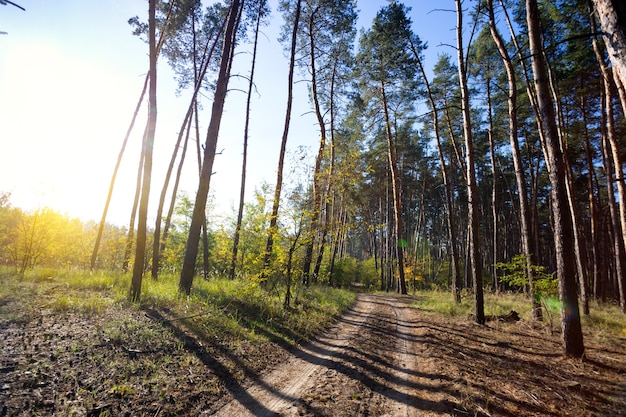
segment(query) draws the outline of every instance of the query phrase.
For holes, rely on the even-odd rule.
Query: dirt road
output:
[[[293,357],[258,382],[233,394],[234,399],[212,415],[223,416],[431,416],[453,414],[456,400],[440,385],[446,376],[437,374],[436,363],[428,356],[420,354],[425,348],[422,337],[427,329],[419,324],[416,308],[409,307],[410,297],[366,295],[362,293],[353,309],[339,319],[338,323],[323,336],[310,343],[295,350]]]

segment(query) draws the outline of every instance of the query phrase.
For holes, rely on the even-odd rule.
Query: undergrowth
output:
[[[282,288],[273,288],[270,292],[255,282],[214,278],[206,280],[197,277],[190,296],[179,296],[177,276],[162,274],[156,281],[147,275],[142,280],[141,303],[129,303],[128,297],[131,275],[117,272],[41,269],[35,269],[22,276],[16,275],[7,270],[0,270],[0,319],[11,321],[11,310],[17,311],[14,304],[58,314],[73,312],[88,314],[104,314],[107,308],[115,306],[156,314],[159,320],[178,320],[203,338],[210,339],[215,338],[231,340],[244,339],[251,341],[275,340],[290,343],[306,340],[325,327],[355,302],[356,295],[348,291],[321,286],[297,287],[290,307],[285,309]]]
[[[600,342],[606,338],[617,337],[626,337],[626,315],[622,314],[615,303],[602,303],[590,301],[590,316],[582,316],[582,322],[583,330],[594,339]],[[468,317],[474,313],[474,300],[472,292],[463,291],[460,304],[454,303],[450,292],[436,291],[417,291],[415,306],[424,312],[452,317]],[[497,295],[490,292],[485,292],[485,315],[497,316],[506,314],[513,310],[517,312],[523,320],[532,321],[531,302],[523,293],[502,293]],[[545,325],[552,327],[554,331],[559,331],[561,317],[559,300],[553,297],[544,297],[541,301]]]

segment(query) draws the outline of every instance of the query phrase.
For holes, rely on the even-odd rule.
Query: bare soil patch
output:
[[[50,415],[55,416],[172,416],[176,415],[203,416],[281,415],[288,416],[613,416],[626,415],[626,340],[622,337],[586,340],[587,352],[585,361],[562,358],[559,336],[527,322],[508,323],[492,322],[480,327],[467,320],[431,314],[419,309],[419,300],[411,296],[361,295],[353,309],[338,319],[334,326],[314,341],[296,347],[278,341],[253,343],[239,340],[211,340],[189,321],[176,320],[165,311],[141,310],[111,306],[99,314],[55,313],[34,308],[27,310],[3,307],[12,314],[0,316],[0,416]]]

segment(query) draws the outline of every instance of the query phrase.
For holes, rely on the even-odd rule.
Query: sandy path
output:
[[[233,393],[233,400],[217,411],[216,416],[345,416],[349,415],[408,416],[448,415],[452,410],[451,405],[437,389],[437,379],[432,377],[434,364],[427,358],[418,354],[422,342],[419,335],[421,331],[414,308],[409,306],[410,297],[360,295],[354,308],[339,319],[337,324],[321,337],[310,343],[295,350],[292,357],[282,365],[246,389]]]

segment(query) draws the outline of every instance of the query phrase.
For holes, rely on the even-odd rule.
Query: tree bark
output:
[[[208,128],[200,179],[193,212],[179,283],[179,289],[181,293],[189,294],[192,286],[199,243],[201,229],[206,220],[205,212],[219,132],[230,75],[232,52],[235,46],[236,35],[240,4],[240,0],[233,0],[230,6],[227,24],[224,34],[224,40],[210,122]]]
[[[626,6],[622,0],[592,0],[602,28],[604,42],[613,68],[613,76],[617,85],[619,95],[623,110],[626,112],[626,11]]]
[[[470,112],[469,94],[463,49],[462,30],[462,6],[460,0],[455,0],[457,12],[457,25],[456,29],[458,66],[462,105],[466,158],[466,171],[468,203],[469,237],[469,255],[471,266],[471,274],[474,288],[475,304],[475,321],[480,324],[485,324],[482,264],[480,242],[479,205],[476,177],[472,127]]]
[[[537,98],[538,111],[541,118],[546,151],[548,157],[547,162],[551,188],[551,198],[557,271],[557,276],[559,284],[559,293],[561,304],[563,347],[565,356],[582,357],[584,353],[584,348],[577,294],[575,266],[569,257],[575,252],[572,220],[569,212],[567,196],[565,167],[557,130],[554,108],[549,89],[547,69],[542,52],[538,5],[536,0],[526,0],[526,17],[528,28],[530,51]]]
[[[229,274],[229,279],[234,279],[236,274],[236,264],[242,224],[245,198],[246,181],[247,159],[249,131],[251,99],[254,86],[254,79],[256,63],[258,39],[263,11],[263,4],[259,4],[259,8],[255,26],[252,60],[247,93],[246,110],[243,147],[240,192],[238,210],[232,249],[231,264]]]
[[[264,257],[264,270],[261,277],[266,281],[273,248],[274,237],[277,232],[277,224],[283,178],[283,172],[284,160],[290,124],[293,98],[293,85],[295,61],[297,42],[297,35],[301,10],[301,0],[297,0],[294,18],[291,42],[290,59],[288,77],[288,89],[287,106],[278,164],[277,173],[277,178],[273,204]]]
[[[131,301],[135,302],[139,301],[141,293],[141,288],[146,252],[147,230],[147,216],[151,181],[152,159],[156,124],[157,110],[156,90],[157,84],[157,74],[156,25],[155,18],[156,0],[149,0],[149,58],[150,62],[149,99],[149,105],[148,128],[143,147],[144,159],[141,198],[139,206],[139,213],[135,259],[133,267],[133,273],[129,297]]]
[[[428,98],[432,109],[433,121],[433,128],[437,146],[442,172],[442,176],[445,193],[446,215],[446,222],[448,234],[450,255],[451,287],[453,298],[456,304],[460,304],[461,300],[460,293],[461,282],[460,284],[459,258],[456,240],[456,233],[454,221],[451,184],[449,177],[448,167],[445,160],[444,153],[439,132],[439,114],[430,85],[420,58],[414,45],[411,43],[412,50],[417,62],[424,81]]]
[[[397,159],[395,143],[391,128],[391,124],[385,91],[385,84],[381,81],[381,99],[383,108],[386,130],[387,143],[388,147],[388,156],[392,187],[396,246],[398,265],[398,272],[399,278],[397,291],[402,294],[407,294],[404,265],[404,252],[405,242],[402,238],[403,234],[403,220],[400,179],[397,164]]]
[[[518,194],[521,239],[523,252],[526,258],[526,274],[528,278],[533,317],[536,321],[542,319],[541,304],[535,299],[534,282],[534,272],[532,265],[536,262],[535,247],[532,236],[527,187],[523,164],[521,156],[518,135],[517,100],[517,80],[513,64],[505,44],[497,28],[492,0],[488,0],[488,7],[490,31],[506,69],[508,88],[509,139],[513,158]]]

